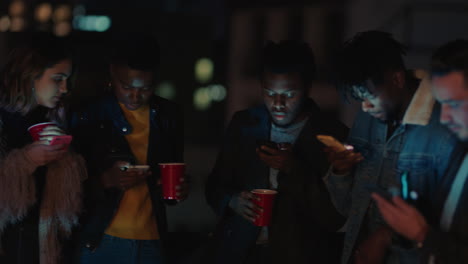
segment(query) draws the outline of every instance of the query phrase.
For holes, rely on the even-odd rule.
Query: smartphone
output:
[[[51,140],[50,141],[49,145],[53,146],[54,145],[70,145],[71,142],[73,137],[70,135],[62,135],[60,136],[53,136]]]
[[[129,165],[122,167],[121,170],[126,171],[147,171],[151,168],[150,167],[149,165]]]
[[[401,197],[407,202],[411,204],[416,206],[419,196],[419,195],[415,190],[411,190],[410,188],[409,177],[409,173],[410,172],[406,171],[401,174],[400,179],[401,191],[400,189],[401,195]]]
[[[353,148],[352,146],[348,145],[346,145],[342,143],[333,137],[328,135],[317,135],[316,138],[325,145],[336,149],[339,151],[352,150]]]
[[[386,200],[392,203],[392,199],[394,195],[390,192],[380,187],[375,184],[368,184],[364,186],[365,188],[369,193],[369,194],[373,193],[377,193],[378,194]]]
[[[276,142],[274,142],[267,140],[257,140],[257,146],[259,150],[266,154],[271,154],[261,149],[261,146],[266,146],[270,148],[272,148],[276,150],[279,150],[278,145]]]

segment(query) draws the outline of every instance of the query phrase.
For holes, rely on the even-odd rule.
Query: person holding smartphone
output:
[[[66,125],[64,106],[64,98],[70,89],[69,80],[72,73],[72,55],[64,41],[48,35],[38,34],[28,38],[26,43],[18,45],[11,51],[0,74],[0,254],[0,263],[31,264],[48,264],[69,263],[70,240],[70,235],[78,223],[78,217],[81,212],[82,182],[87,178],[86,165],[82,157],[69,148],[66,144],[50,144],[48,138],[64,134],[63,129]],[[36,141],[28,131],[28,127],[41,122],[50,122],[48,127],[42,131]]]
[[[379,195],[373,194],[381,213],[390,227],[398,233],[417,244],[423,254],[421,263],[434,263],[438,264],[451,263],[468,263],[468,169],[468,44],[468,40],[455,40],[444,45],[437,50],[432,57],[431,68],[432,91],[436,99],[442,106],[442,111],[440,117],[440,122],[451,130],[458,138],[460,142],[450,159],[450,165],[441,183],[437,185],[437,191],[432,193],[430,202],[431,208],[430,212],[421,211],[396,196],[391,202],[386,201]]]
[[[354,146],[353,150],[340,151],[334,148],[327,148],[329,161],[333,165],[326,178],[327,185],[337,209],[348,217],[342,259],[342,263],[418,263],[419,257],[418,249],[404,247],[398,240],[382,218],[371,198],[366,186],[373,185],[385,190],[400,185],[399,180],[404,172],[409,172],[409,188],[418,194],[422,210],[428,210],[426,201],[434,194],[436,186],[441,183],[443,175],[449,163],[449,158],[456,144],[456,138],[447,131],[438,121],[440,114],[440,104],[436,103],[431,93],[431,87],[429,79],[417,79],[412,72],[407,70],[404,63],[405,47],[388,33],[379,31],[360,32],[346,42],[338,56],[335,79],[337,87],[347,98],[352,97],[361,101],[361,110],[357,115],[346,143]]]
[[[166,243],[168,235],[166,213],[160,181],[159,163],[183,162],[184,141],[183,136],[183,122],[180,108],[174,103],[155,95],[156,81],[159,62],[159,50],[157,40],[152,36],[141,33],[129,33],[114,36],[112,43],[113,47],[109,69],[110,75],[109,89],[104,96],[97,101],[74,112],[72,123],[75,140],[89,164],[90,179],[87,184],[86,201],[87,212],[83,217],[79,246],[79,263],[87,264],[96,263],[165,263],[169,257]],[[177,185],[180,200],[185,200],[188,191],[187,183]]]
[[[206,195],[207,201],[220,218],[215,234],[214,263],[259,263],[334,263],[333,258],[337,256],[339,246],[332,243],[334,233],[343,223],[343,219],[334,208],[322,180],[328,166],[321,144],[316,138],[316,134],[327,134],[343,140],[348,129],[337,120],[325,117],[313,100],[307,97],[308,89],[311,85],[315,74],[314,58],[310,47],[305,43],[290,41],[284,41],[279,43],[270,42],[264,47],[260,78],[263,104],[235,113],[227,129],[225,139],[215,165],[206,183]],[[254,189],[272,189],[278,192],[273,209],[271,225],[267,227],[258,227],[253,224],[261,208],[253,203],[257,196],[250,192]]]

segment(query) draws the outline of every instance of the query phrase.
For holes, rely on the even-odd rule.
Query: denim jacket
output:
[[[348,217],[342,259],[342,263],[348,263],[351,259],[360,232],[373,232],[380,226],[385,224],[372,200],[369,191],[366,187],[374,184],[383,189],[400,186],[400,176],[405,172],[409,173],[409,190],[414,191],[418,194],[417,205],[421,210],[425,211],[424,205],[428,196],[434,193],[448,165],[449,158],[456,143],[456,138],[443,126],[439,123],[440,107],[434,100],[431,94],[429,81],[424,79],[414,95],[401,124],[390,137],[387,137],[388,125],[364,112],[359,113],[349,135],[348,143],[354,146],[355,150],[363,155],[364,160],[356,166],[351,175],[342,176],[332,175],[331,170],[325,179],[335,205],[340,212]],[[414,250],[405,250],[399,247],[393,247],[385,263],[417,263],[418,253]]]

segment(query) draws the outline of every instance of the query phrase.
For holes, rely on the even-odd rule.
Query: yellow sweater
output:
[[[105,232],[107,234],[113,236],[127,239],[148,240],[152,240],[159,239],[159,235],[156,220],[152,211],[152,204],[147,183],[144,182],[125,191],[118,210],[111,223]],[[138,165],[143,165],[147,164],[147,154],[150,128],[149,117],[149,107],[143,107],[134,111],[127,110],[125,106],[121,104],[120,106],[126,119],[132,127],[132,133],[125,136]]]

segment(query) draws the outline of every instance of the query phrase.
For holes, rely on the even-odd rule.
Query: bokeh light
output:
[[[210,98],[214,101],[220,102],[221,101],[225,99],[227,94],[226,88],[222,85],[218,84],[213,84],[208,87],[209,91]]]
[[[193,99],[193,103],[196,110],[203,111],[204,111],[210,108],[211,104],[211,100],[209,92],[209,89],[202,87],[203,88],[198,88],[194,93]]]
[[[19,0],[15,0],[10,4],[9,8],[9,12],[10,16],[21,16],[24,14],[25,10],[25,5],[23,1]]]
[[[5,16],[0,17],[0,32],[5,32],[9,30],[11,25],[11,22],[9,16],[5,15]]]
[[[159,84],[156,90],[156,93],[157,95],[170,100],[174,99],[176,95],[176,91],[175,86],[170,82],[166,81]]]
[[[67,5],[59,5],[55,10],[53,16],[54,21],[58,22],[68,20],[71,18],[72,12],[71,7]]]
[[[21,17],[12,17],[11,20],[10,31],[15,32],[19,32],[24,30],[26,25],[26,24],[25,20]]]
[[[35,19],[40,22],[43,23],[44,23],[50,20],[52,16],[53,12],[53,11],[52,7],[50,3],[43,3],[36,7],[35,14]]]
[[[69,22],[65,22],[59,22],[55,24],[54,29],[54,33],[55,35],[60,37],[64,37],[70,34],[72,28]]]
[[[213,77],[214,69],[214,64],[211,59],[207,58],[200,58],[195,64],[195,79],[201,83],[206,83],[210,81]]]

